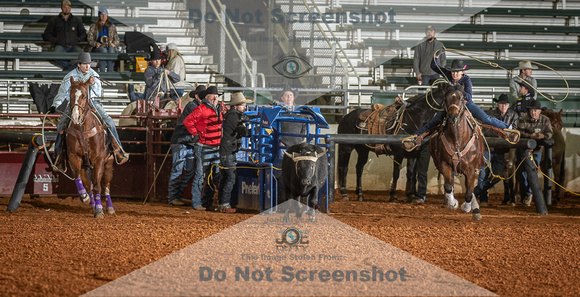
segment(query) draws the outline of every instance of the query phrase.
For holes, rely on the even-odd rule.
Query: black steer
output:
[[[285,199],[293,199],[300,203],[301,197],[309,197],[308,202],[310,219],[314,220],[315,209],[318,204],[318,195],[319,191],[324,185],[327,179],[328,171],[328,160],[325,148],[307,143],[301,143],[292,146],[287,149],[283,157],[282,164],[282,178],[284,186],[284,193]],[[295,203],[295,207],[290,208],[285,214],[287,219],[289,211],[293,209],[296,213],[296,217],[301,217],[302,213],[300,209],[300,204]]]

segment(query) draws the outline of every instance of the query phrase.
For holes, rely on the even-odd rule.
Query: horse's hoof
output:
[[[473,220],[478,221],[480,221],[482,219],[482,215],[479,213],[473,213]]]
[[[85,204],[89,204],[90,200],[90,198],[88,194],[84,194],[80,195],[80,200]]]
[[[393,203],[394,203],[398,202],[398,198],[396,197],[391,197],[388,201],[388,202]]]
[[[342,194],[342,200],[345,201],[349,201],[348,195],[346,194]]]
[[[358,197],[358,201],[364,201],[364,196],[361,194],[359,194]]]
[[[116,214],[115,209],[113,208],[107,208],[107,212],[109,215],[113,215]]]
[[[97,218],[104,218],[105,216],[102,210],[96,210],[94,213],[94,217]]]
[[[462,212],[467,213],[469,213],[471,210],[471,203],[464,203],[466,202],[462,203],[461,208]]]
[[[447,207],[451,210],[456,210],[458,207],[458,201],[456,200],[452,201],[447,201]]]

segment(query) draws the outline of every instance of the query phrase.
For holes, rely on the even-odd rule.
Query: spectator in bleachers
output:
[[[533,69],[538,69],[538,67],[534,65],[529,61],[520,61],[518,66],[513,70],[519,70],[519,75],[513,77],[510,81],[510,100],[514,101],[521,97],[524,94],[517,92],[520,88],[519,84],[526,83],[530,86],[533,86],[532,90],[537,88],[537,83],[536,79],[532,77],[532,73]],[[535,91],[532,96],[532,99],[536,99]]]
[[[180,81],[174,84],[176,90],[171,89],[172,98],[182,97],[186,87],[187,87],[185,80],[186,76],[185,62],[175,43],[169,43],[166,50],[166,54],[168,61],[166,65],[166,69],[174,72],[179,75]]]
[[[82,21],[71,14],[71,0],[63,0],[61,7],[61,13],[57,16],[52,18],[47,25],[43,34],[42,33],[43,40],[54,44],[54,52],[83,52],[82,48],[78,47],[78,43],[84,41],[86,38],[86,31],[82,23]],[[66,60],[58,60],[54,61],[65,71],[70,71],[75,69],[76,65]]]
[[[92,49],[93,52],[106,53],[116,53],[116,48],[120,42],[117,31],[116,26],[113,24],[108,16],[108,12],[107,7],[101,6],[98,13],[99,19],[90,26],[88,33],[87,40]],[[100,60],[98,64],[99,72],[114,72],[114,60]]]
[[[542,109],[541,104],[538,100],[532,100],[528,107],[529,113],[520,119],[517,124],[517,128],[520,132],[522,138],[541,139],[551,139],[553,135],[553,132],[550,120],[545,116],[540,114]],[[523,198],[523,203],[528,206],[530,206],[533,198],[531,186],[527,178],[527,171],[519,169],[521,170],[520,181],[520,193]],[[537,167],[541,159],[543,146],[537,146],[531,153],[534,161]],[[518,159],[517,163],[519,164],[524,157],[527,157],[530,152],[527,150],[518,150]]]
[[[170,89],[169,85],[180,81],[179,75],[174,72],[164,68],[161,64],[161,53],[158,51],[152,51],[150,57],[150,63],[144,73],[146,86],[145,93],[145,98],[148,100],[154,100],[156,96],[160,95],[160,93],[163,93],[163,98],[170,97],[170,93],[168,93]]]
[[[436,51],[444,48],[444,44],[435,38],[435,29],[432,25],[426,26],[425,35],[426,35],[422,42],[415,47],[414,60],[413,68],[419,85],[429,85],[431,81],[433,81],[440,77],[440,75],[431,69],[431,62]],[[443,68],[446,64],[446,57],[443,51],[439,51],[439,61]]]

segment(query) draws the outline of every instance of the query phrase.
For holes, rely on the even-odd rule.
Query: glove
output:
[[[56,113],[56,108],[55,106],[51,106],[48,111],[47,113],[50,114]]]

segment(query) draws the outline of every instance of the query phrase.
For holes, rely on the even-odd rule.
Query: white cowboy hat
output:
[[[514,68],[514,70],[527,69],[538,69],[538,67],[534,65],[532,65],[530,61],[520,61],[518,65],[518,67]]]
[[[237,92],[233,94],[232,95],[229,104],[233,106],[245,103],[248,104],[255,102],[251,99],[247,98],[243,95],[243,92]]]

